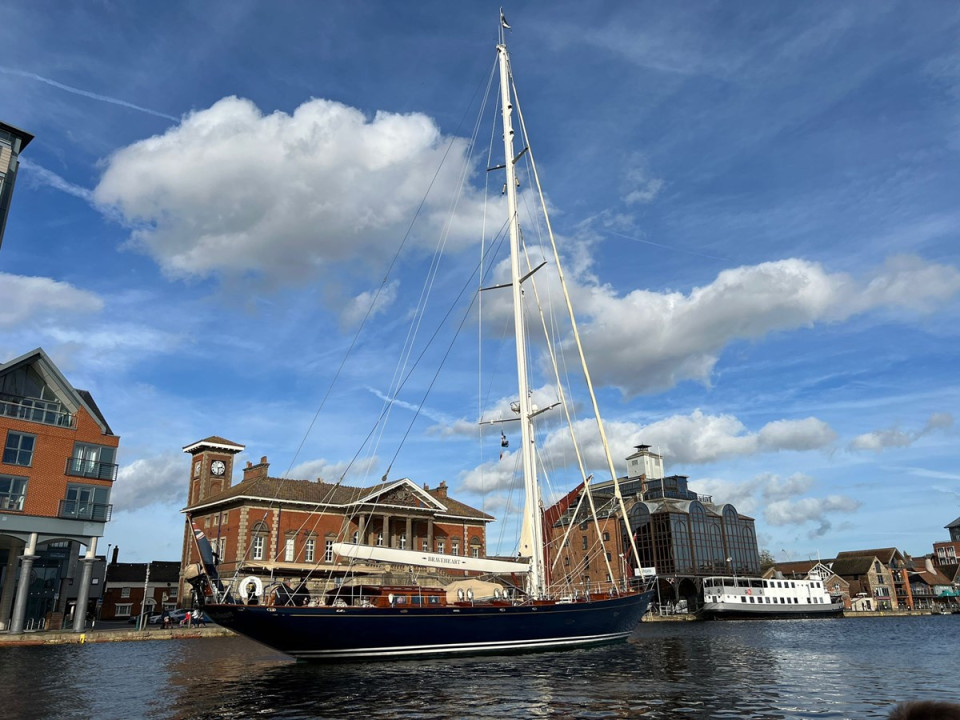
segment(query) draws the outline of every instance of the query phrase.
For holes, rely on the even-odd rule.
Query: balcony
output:
[[[75,457],[67,458],[66,465],[65,474],[69,476],[115,481],[117,476],[118,466],[116,463],[110,463]]]
[[[75,424],[74,416],[68,412],[63,412],[61,404],[32,398],[8,398],[0,400],[0,415],[59,427],[74,428]]]
[[[64,499],[59,501],[59,517],[80,520],[89,520],[99,522],[109,522],[112,515],[112,504],[94,503],[85,501],[71,500]]]

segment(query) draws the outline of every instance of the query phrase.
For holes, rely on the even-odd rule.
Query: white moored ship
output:
[[[800,579],[716,576],[705,578],[703,583],[704,601],[698,614],[705,619],[793,619],[835,617],[842,615],[843,607],[841,602],[832,600],[821,578]]]

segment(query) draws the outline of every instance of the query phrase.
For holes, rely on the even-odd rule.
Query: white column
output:
[[[82,569],[80,583],[75,609],[73,628],[74,632],[83,632],[85,624],[91,579],[96,553],[97,537],[90,537],[88,544],[88,549],[82,562]]]
[[[27,600],[33,563],[36,557],[36,549],[38,538],[38,533],[31,533],[24,555],[20,556],[21,564],[10,628],[10,634],[20,634],[23,630]]]

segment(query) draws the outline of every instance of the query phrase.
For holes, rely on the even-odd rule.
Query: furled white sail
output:
[[[440,567],[458,570],[468,570],[493,573],[527,573],[530,569],[529,564],[525,563],[451,555],[384,547],[346,543],[334,543],[332,547],[334,553],[340,556],[360,560],[379,561],[427,567]]]

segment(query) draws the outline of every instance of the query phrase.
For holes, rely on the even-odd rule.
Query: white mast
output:
[[[540,491],[536,475],[535,453],[528,381],[520,264],[519,225],[518,227],[514,143],[514,131],[512,125],[513,104],[510,87],[509,55],[503,39],[497,48],[501,83],[501,100],[510,245],[511,253],[511,276],[513,296],[521,434],[521,452],[525,493],[525,528],[530,532],[523,535],[529,537],[530,548],[521,546],[520,554],[530,553],[530,571],[528,577],[528,592],[534,597],[545,596],[545,565]]]

